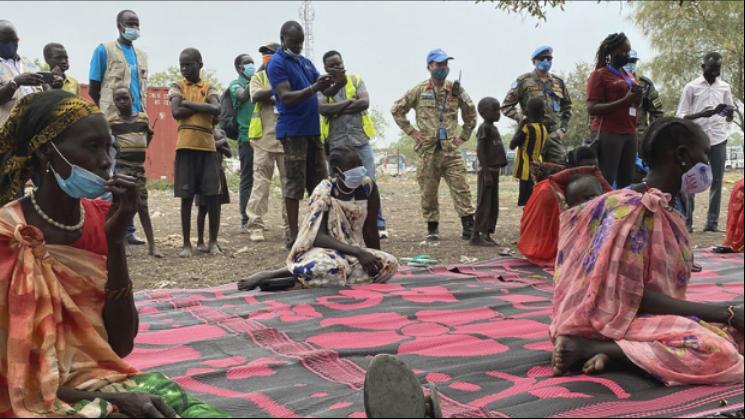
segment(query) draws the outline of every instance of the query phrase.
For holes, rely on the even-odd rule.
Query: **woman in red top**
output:
[[[608,182],[618,188],[624,188],[632,183],[637,150],[636,131],[637,116],[643,93],[634,76],[623,68],[629,61],[630,42],[624,33],[610,34],[601,44],[596,57],[596,67],[588,79],[587,104],[588,112],[592,117],[592,131],[601,171]]]

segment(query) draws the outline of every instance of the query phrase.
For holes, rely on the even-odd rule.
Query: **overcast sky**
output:
[[[434,48],[442,48],[456,59],[451,64],[451,79],[462,69],[462,85],[476,103],[483,96],[494,96],[501,101],[517,76],[532,69],[530,54],[537,45],[548,44],[555,48],[553,72],[570,72],[578,61],[592,61],[599,43],[610,32],[625,31],[643,61],[652,54],[648,41],[627,17],[631,10],[620,2],[568,2],[563,12],[557,9],[548,12],[548,22],[536,26],[537,19],[497,11],[491,4],[476,4],[470,1],[392,2],[314,1],[315,64],[323,72],[320,59],[324,52],[334,48],[342,53],[348,71],[360,74],[367,84],[373,106],[386,114],[389,123],[385,144],[398,138],[399,130],[388,114],[392,103],[414,85],[428,77],[425,66],[427,52]],[[201,49],[206,68],[214,69],[224,85],[234,78],[233,59],[239,53],[248,52],[258,61],[258,46],[270,41],[279,41],[279,28],[286,20],[297,20],[301,1],[269,2],[118,2],[10,2],[3,9],[3,18],[15,23],[21,41],[18,53],[29,58],[42,58],[43,45],[54,40],[66,45],[71,61],[70,74],[87,84],[89,62],[94,49],[99,43],[117,38],[115,16],[120,9],[131,8],[137,12],[141,21],[142,38],[135,45],[148,53],[151,74],[178,64],[178,53],[187,46]],[[510,124],[504,120],[499,125],[505,131]]]

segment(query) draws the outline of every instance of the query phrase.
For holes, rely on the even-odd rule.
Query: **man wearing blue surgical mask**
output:
[[[501,110],[503,114],[519,123],[525,118],[525,112],[528,101],[534,97],[540,97],[546,104],[543,123],[549,131],[549,138],[543,150],[543,161],[552,163],[563,164],[566,157],[565,148],[563,142],[572,114],[572,102],[563,80],[550,72],[553,62],[553,48],[544,44],[536,48],[531,55],[534,70],[518,77],[511,87],[502,103]]]
[[[89,79],[90,86],[89,91],[90,96],[100,108],[107,118],[117,114],[117,109],[113,101],[113,91],[121,82],[128,84],[132,98],[132,113],[145,112],[147,93],[147,83],[148,70],[147,55],[139,49],[134,47],[133,42],[140,37],[140,22],[136,13],[130,10],[123,10],[117,14],[116,21],[119,36],[117,40],[100,44],[94,51],[90,64]],[[127,239],[129,244],[144,246],[145,242],[136,237],[134,225],[130,224]]]
[[[429,52],[426,59],[426,68],[430,76],[426,81],[420,82],[394,103],[391,112],[397,125],[415,141],[415,150],[421,160],[417,171],[417,178],[421,193],[422,214],[427,226],[426,240],[431,242],[439,240],[439,227],[440,215],[438,195],[439,186],[443,177],[448,185],[456,212],[461,219],[463,240],[470,240],[473,232],[475,210],[472,205],[470,188],[466,180],[466,172],[464,160],[458,148],[470,139],[477,122],[476,107],[463,87],[448,80],[449,68],[449,61],[454,59],[441,49],[436,49]],[[416,114],[416,128],[411,123],[407,117],[408,112],[413,109]],[[458,129],[460,112],[463,122],[462,129]]]
[[[239,197],[239,209],[241,217],[241,232],[246,233],[249,222],[249,218],[246,211],[253,186],[253,150],[249,141],[248,130],[253,113],[254,106],[250,99],[250,92],[249,85],[251,78],[256,73],[256,68],[253,58],[249,55],[244,53],[235,57],[234,66],[239,78],[232,80],[228,88],[233,107],[235,120],[232,128],[225,126],[225,121],[222,121],[223,127],[229,138],[236,139],[239,144],[240,176]]]

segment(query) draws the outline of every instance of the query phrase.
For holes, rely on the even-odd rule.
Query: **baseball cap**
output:
[[[264,45],[259,48],[259,52],[262,54],[273,54],[282,47],[279,44],[275,42],[273,43],[268,43]]]
[[[637,62],[639,59],[638,54],[636,50],[631,49],[628,56],[629,58],[629,62]]]
[[[449,56],[446,52],[441,49],[434,49],[428,53],[427,58],[427,64],[433,62],[441,63],[455,58]]]

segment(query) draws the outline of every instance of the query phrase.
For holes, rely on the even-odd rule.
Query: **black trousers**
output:
[[[637,143],[636,134],[617,134],[600,132],[594,145],[598,157],[599,167],[608,183],[617,189],[622,189],[632,184],[634,178],[636,155],[637,157]]]
[[[475,216],[475,221],[474,232],[486,234],[491,234],[495,232],[499,213],[499,172],[492,172],[491,174],[494,179],[494,184],[491,186],[485,186],[485,173],[483,170],[478,172],[477,183],[477,208]]]
[[[249,142],[240,142],[239,147],[240,173],[239,198],[239,208],[241,219],[241,224],[244,225],[249,222],[249,218],[247,214],[247,207],[253,186],[253,149]]]
[[[527,203],[533,191],[534,184],[532,179],[527,180],[519,180],[519,191],[518,206],[525,206]]]

